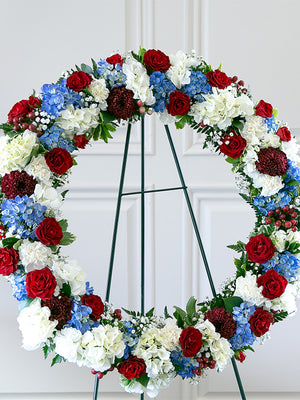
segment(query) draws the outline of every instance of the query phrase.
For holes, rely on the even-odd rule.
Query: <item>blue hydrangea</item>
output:
[[[138,342],[138,337],[135,333],[135,330],[133,325],[132,322],[128,321],[123,321],[123,327],[122,332],[123,330],[124,337],[123,339],[126,346],[124,353],[123,358],[127,359],[135,347]]]
[[[295,184],[290,185],[289,182],[293,181],[297,181],[300,185],[300,170],[297,166],[296,163],[288,159],[289,167],[286,173],[287,177],[286,176],[285,181],[286,185],[284,189],[294,193],[294,195],[295,195],[299,194],[297,192],[299,185]]]
[[[17,196],[13,199],[5,199],[1,206],[2,211],[1,220],[3,224],[10,228],[12,234],[18,234],[22,239],[30,237],[40,223],[44,218],[44,214],[48,207],[42,205],[38,203],[35,203],[33,199],[26,195],[22,197]]]
[[[81,97],[78,93],[66,87],[66,79],[62,79],[58,84],[44,84],[41,89],[42,101],[41,110],[46,112],[51,115],[55,116],[56,118],[59,116],[59,112],[65,109],[67,105],[72,105],[76,108],[77,107],[81,107],[83,104]]]
[[[176,89],[175,85],[167,78],[165,74],[159,71],[154,71],[150,76],[150,86],[152,87],[154,96],[155,96],[156,100],[155,104],[151,107],[157,112],[163,112],[168,102],[170,93]]]
[[[103,59],[99,59],[101,60],[98,63],[98,68],[96,72],[96,75],[100,78],[104,78],[108,87],[110,90],[116,87],[121,86],[126,84],[126,76],[123,72],[123,70],[119,63],[118,63],[114,65],[107,63],[107,61]]]
[[[190,83],[182,87],[181,91],[186,94],[191,98],[193,98],[199,102],[205,101],[205,98],[201,95],[211,92],[211,87],[208,82],[208,80],[205,74],[204,74],[200,71],[191,71],[190,79]]]
[[[19,301],[21,301],[26,300],[27,296],[26,287],[26,276],[25,272],[24,267],[19,267],[14,273],[9,276],[9,281],[11,285],[13,293],[13,296]]]
[[[271,210],[275,210],[277,208],[281,208],[285,206],[290,204],[291,200],[291,195],[284,190],[280,190],[276,195],[266,197],[259,195],[257,195],[254,199],[254,200],[253,204],[256,209],[260,211],[260,213],[266,216],[267,216],[267,212]]]
[[[55,125],[52,125],[51,128],[47,129],[45,132],[39,139],[41,143],[46,149],[50,151],[55,148],[58,147],[62,148],[66,150],[71,153],[75,150],[75,147],[73,143],[69,140],[63,137],[62,135],[64,131],[60,128]]]
[[[176,370],[178,374],[179,375],[183,378],[190,378],[195,376],[195,373],[192,371],[195,369],[199,366],[199,364],[197,360],[193,358],[188,357],[184,357],[181,350],[177,351],[175,351],[175,350],[171,352],[170,357],[171,361],[175,367]]]
[[[267,126],[268,130],[268,132],[275,132],[277,131],[279,126],[276,122],[274,117],[272,116],[273,117],[265,118],[265,122]]]
[[[93,294],[94,290],[94,289],[91,285],[90,287],[90,282],[87,281],[86,284],[86,295],[88,295]]]
[[[287,251],[281,253],[277,253],[269,260],[263,264],[263,271],[266,272],[271,269],[275,270],[282,275],[289,281],[293,278],[295,279],[297,272],[300,267],[300,262],[294,255]]]
[[[75,328],[79,330],[83,334],[87,331],[91,330],[94,326],[95,327],[99,326],[99,322],[94,322],[90,317],[91,312],[92,314],[92,310],[90,307],[83,305],[79,302],[75,300],[73,302],[73,306],[71,312],[71,316],[72,314],[71,320],[68,321],[67,326]]]
[[[249,306],[245,303],[241,303],[240,307],[233,307],[233,317],[237,324],[237,328],[235,334],[228,340],[231,344],[233,350],[239,350],[247,346],[251,346],[256,339],[256,337],[253,333],[250,328],[249,319],[251,315],[255,312],[255,306]]]

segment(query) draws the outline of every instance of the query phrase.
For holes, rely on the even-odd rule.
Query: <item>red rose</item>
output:
[[[106,62],[110,64],[114,65],[118,63],[122,66],[123,64],[123,60],[120,54],[116,53],[118,54],[115,54],[107,58],[106,57]]]
[[[87,143],[89,142],[86,137],[84,133],[83,135],[75,135],[74,138],[74,143],[76,147],[84,149],[85,148]]]
[[[183,353],[184,358],[185,357],[192,357],[196,355],[199,351],[203,343],[202,339],[202,335],[200,331],[197,329],[193,327],[189,327],[182,330],[179,340]]]
[[[209,81],[209,84],[214,87],[216,87],[220,89],[223,89],[231,85],[231,81],[229,77],[223,72],[218,69],[214,70],[216,71],[210,71],[206,73],[206,75]]]
[[[0,274],[7,276],[16,271],[17,270],[17,266],[19,259],[19,255],[17,251],[13,248],[12,248],[2,247],[4,248],[0,248]]]
[[[137,357],[132,355],[130,355],[128,359],[120,363],[117,368],[119,373],[123,375],[125,378],[129,379],[138,378],[145,374],[146,372],[146,365],[143,359]]]
[[[247,143],[245,139],[238,135],[234,134],[231,137],[230,134],[226,134],[222,140],[222,144],[220,147],[220,151],[224,154],[234,159],[235,159],[239,158],[242,154],[245,148]]]
[[[104,311],[104,305],[100,297],[96,295],[91,294],[89,295],[83,295],[81,300],[82,304],[91,308],[92,309],[92,313],[90,315],[91,318],[95,321],[99,319]]]
[[[259,235],[251,237],[249,241],[246,245],[245,248],[247,252],[248,258],[249,260],[257,263],[262,264],[271,259],[275,252],[276,248],[273,244],[270,238],[260,233]]]
[[[8,114],[8,118],[11,119],[18,117],[25,117],[28,112],[30,112],[30,108],[27,100],[21,100],[12,107]]]
[[[291,134],[290,130],[286,127],[281,127],[281,129],[280,127],[276,133],[280,138],[283,141],[287,142],[291,140]]]
[[[260,116],[264,118],[267,118],[272,117],[273,109],[272,105],[268,103],[264,102],[266,101],[261,100],[257,105],[255,108],[256,110],[256,115]]]
[[[250,326],[251,331],[253,332],[255,336],[259,337],[266,333],[268,331],[271,324],[274,320],[272,314],[265,310],[264,310],[260,307],[259,306],[249,320]]]
[[[173,116],[181,115],[185,115],[190,109],[190,97],[187,95],[177,90],[171,92],[169,98],[169,102],[166,106],[168,113],[172,115]]]
[[[33,108],[35,108],[41,105],[41,100],[39,98],[32,96],[30,96],[28,101],[28,105]]]
[[[43,300],[47,300],[50,299],[54,292],[57,284],[56,280],[54,276],[48,267],[44,267],[43,269],[38,270],[34,270],[27,273],[26,278],[26,289],[28,297],[33,298],[39,297]]]
[[[258,287],[263,286],[262,295],[267,298],[272,300],[279,297],[283,294],[288,283],[287,279],[283,276],[277,273],[277,271],[273,269],[270,269],[264,274],[257,278],[257,283]]]
[[[73,160],[69,152],[63,148],[57,147],[45,154],[45,159],[48,166],[51,171],[59,175],[61,175],[67,172],[69,168],[73,167]]]
[[[35,231],[35,233],[40,242],[46,245],[58,245],[62,239],[63,235],[62,229],[58,222],[53,218],[45,218],[38,226]]]
[[[92,80],[92,77],[88,74],[82,71],[74,71],[67,79],[67,81],[66,86],[73,90],[77,92],[81,91],[89,86]]]
[[[168,56],[161,51],[152,49],[145,52],[143,60],[143,64],[150,70],[163,72],[167,71],[170,67],[171,66],[170,61]]]

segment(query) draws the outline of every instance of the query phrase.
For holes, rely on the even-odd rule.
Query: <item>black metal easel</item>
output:
[[[123,193],[124,180],[128,153],[131,129],[131,124],[128,123],[120,180],[117,203],[114,225],[108,277],[106,295],[106,301],[109,301],[110,295],[113,267],[115,252],[116,241],[122,197],[125,196],[141,194],[141,313],[144,314],[145,300],[144,302],[145,292],[145,194],[158,192],[178,190],[183,190],[193,227],[202,257],[213,296],[217,295],[206,256],[193,210],[189,197],[187,189],[170,132],[168,125],[164,126],[176,167],[179,177],[181,183],[181,187],[175,187],[151,190],[145,190],[145,139],[144,114],[141,118],[141,190],[134,192],[127,192]],[[245,394],[235,359],[233,356],[231,360],[242,400],[246,400]],[[98,392],[99,380],[96,375],[94,387],[93,400],[97,400],[98,396]],[[141,394],[141,400],[144,400],[144,394]]]

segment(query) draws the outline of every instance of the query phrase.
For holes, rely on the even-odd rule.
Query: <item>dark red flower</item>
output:
[[[222,139],[222,144],[220,147],[220,151],[224,154],[234,159],[239,158],[242,154],[245,148],[247,143],[245,139],[238,135],[234,134],[231,137],[230,134],[226,134]]]
[[[62,229],[58,222],[53,218],[45,218],[38,226],[35,231],[35,233],[40,242],[46,245],[58,245],[63,237],[63,234]]]
[[[255,108],[256,112],[256,115],[266,118],[272,117],[273,109],[272,105],[269,103],[264,102],[266,101],[261,100],[257,105]]]
[[[272,300],[279,297],[283,294],[288,283],[287,279],[283,276],[277,273],[277,271],[273,269],[270,269],[264,274],[257,278],[257,283],[258,287],[263,286],[262,295],[267,298]]]
[[[31,196],[34,192],[37,181],[33,177],[29,175],[24,171],[21,172],[17,171],[13,171],[8,174],[4,175],[1,181],[1,190],[4,194],[6,198],[13,199],[17,196],[23,197],[24,195]]]
[[[167,71],[170,67],[171,66],[170,61],[168,56],[161,51],[159,50],[149,49],[151,50],[146,51],[144,55],[143,62],[144,65],[150,70],[163,72]]]
[[[168,113],[172,115],[173,116],[181,115],[185,115],[190,109],[190,97],[186,94],[178,90],[174,90],[176,91],[171,92],[169,97],[169,101],[167,105],[166,106]]]
[[[132,355],[130,355],[128,359],[120,363],[117,368],[119,373],[123,375],[124,377],[128,379],[139,378],[146,373],[146,365],[143,359],[137,357]]]
[[[11,247],[12,248],[2,247],[4,248],[0,248],[0,274],[7,276],[16,271],[17,270],[17,266],[19,259],[19,255],[17,251],[13,248]]]
[[[32,96],[30,96],[28,101],[28,105],[33,108],[35,108],[41,105],[41,100],[39,98]]]
[[[242,363],[243,363],[243,362],[246,358],[245,354],[240,350],[238,351],[236,351],[235,354],[235,359],[236,359]]]
[[[291,134],[290,130],[286,127],[281,127],[281,129],[280,127],[276,133],[280,138],[281,140],[286,142],[291,140]]]
[[[250,318],[249,321],[251,331],[253,332],[255,336],[259,337],[263,335],[267,332],[268,332],[270,326],[274,321],[273,315],[267,311],[262,309],[263,308],[259,307]]]
[[[193,327],[189,327],[182,330],[179,340],[182,350],[183,356],[186,357],[192,357],[196,355],[199,351],[203,343],[202,337],[202,333],[197,329]]]
[[[216,87],[220,89],[223,89],[231,85],[231,81],[229,77],[223,72],[218,69],[214,70],[216,71],[210,71],[206,73],[206,75],[209,81],[209,84],[214,87]]]
[[[34,270],[27,273],[26,278],[26,285],[27,297],[34,298],[38,297],[42,299],[42,300],[46,300],[51,298],[55,290],[57,284],[56,280],[54,276],[48,267],[44,267],[43,269],[38,270]]]
[[[222,308],[217,307],[212,310],[206,312],[205,314],[205,318],[207,319],[215,326],[216,332],[220,333],[221,336],[227,339],[230,339],[234,334],[236,330],[236,322],[231,314],[223,308]]]
[[[269,147],[261,149],[258,153],[258,160],[255,164],[258,171],[264,174],[267,174],[271,176],[280,176],[284,174],[288,170],[289,166],[287,157],[285,153],[277,148]]]
[[[12,107],[8,114],[8,118],[11,119],[18,117],[25,117],[28,112],[30,112],[31,109],[28,104],[28,100],[21,100]]]
[[[81,134],[83,135],[75,135],[74,138],[74,143],[76,147],[84,149],[89,141],[88,140],[85,135],[86,134]]]
[[[83,295],[81,299],[82,304],[91,308],[92,309],[92,313],[90,315],[91,318],[95,321],[101,318],[102,313],[103,315],[104,309],[104,305],[100,297],[96,295],[92,294],[88,295]]]
[[[59,175],[61,175],[67,172],[69,168],[73,167],[73,160],[69,152],[63,148],[57,147],[48,152],[45,155],[45,159],[48,166],[51,171]]]
[[[45,300],[42,301],[42,306],[46,306],[50,309],[51,313],[50,317],[48,318],[52,321],[58,321],[57,327],[55,328],[60,330],[71,318],[71,312],[73,304],[73,303],[70,299],[70,298],[65,295],[61,295],[57,296],[53,296],[49,299]]]
[[[251,237],[249,241],[245,246],[245,249],[247,253],[248,257],[250,261],[262,264],[271,259],[275,252],[276,248],[269,237],[268,237],[263,234],[259,234],[259,235]]]
[[[66,86],[73,90],[77,92],[81,91],[89,86],[92,80],[92,76],[82,71],[74,71],[67,79]]]
[[[134,93],[130,90],[126,89],[124,85],[119,87],[112,89],[108,97],[107,102],[108,105],[107,110],[117,119],[123,119],[125,120],[129,118],[134,114],[137,109],[137,105],[134,99]]]
[[[118,63],[122,66],[123,64],[123,60],[120,54],[117,53],[113,55],[107,58],[106,57],[106,62],[110,64],[114,65]]]

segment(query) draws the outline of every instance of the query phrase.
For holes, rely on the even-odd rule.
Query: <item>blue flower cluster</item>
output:
[[[88,295],[93,294],[94,290],[94,289],[91,285],[90,287],[90,283],[88,280],[86,283],[86,295]]]
[[[239,350],[245,347],[252,345],[256,338],[256,337],[253,333],[250,328],[249,319],[251,315],[255,312],[255,306],[249,306],[245,303],[241,303],[240,307],[233,307],[233,317],[237,324],[237,328],[235,334],[228,340],[231,344],[233,350]]]
[[[288,192],[293,192],[297,197],[297,192],[299,185],[295,184],[290,184],[290,182],[295,181],[297,181],[300,185],[300,170],[297,166],[296,163],[288,159],[289,167],[286,173],[287,177],[286,176],[285,181],[286,185],[284,189],[290,191]]]
[[[281,208],[285,206],[290,204],[291,200],[291,195],[286,192],[287,191],[281,190],[276,195],[264,197],[265,196],[257,195],[254,199],[253,206],[258,210],[259,210],[261,214],[267,216],[267,212],[271,210],[275,210],[277,208]]]
[[[293,277],[295,280],[299,267],[300,269],[300,262],[294,255],[287,251],[281,253],[277,253],[269,260],[263,264],[263,271],[266,272],[271,269],[275,270],[281,275],[283,275],[289,282]]]
[[[276,122],[274,116],[267,118],[265,118],[265,122],[267,126],[268,130],[268,132],[275,132],[277,131],[279,126]]]
[[[163,112],[168,102],[169,96],[172,91],[176,90],[176,88],[174,84],[167,78],[165,74],[159,71],[154,71],[150,76],[150,86],[152,86],[154,97],[155,95],[156,101],[154,105],[153,104],[153,109],[157,112]]]
[[[67,105],[73,105],[75,108],[83,106],[82,98],[78,93],[66,87],[66,79],[62,79],[58,84],[44,84],[41,89],[42,103],[41,110],[46,112],[51,115],[55,116],[56,118],[59,116],[59,112],[65,109]]]
[[[13,296],[19,301],[21,301],[26,300],[27,296],[26,285],[26,276],[25,272],[24,267],[21,266],[12,274],[9,277],[9,281],[11,285],[13,293]]]
[[[95,327],[99,326],[99,322],[95,322],[89,317],[92,312],[92,310],[90,307],[83,305],[79,302],[75,300],[73,300],[73,306],[71,312],[72,315],[71,320],[68,321],[67,326],[75,328],[79,330],[83,334],[87,331],[93,329],[91,328]]]
[[[205,74],[204,74],[200,71],[191,71],[190,79],[190,83],[182,87],[181,91],[189,96],[189,97],[201,102],[205,101],[205,98],[203,97],[201,93],[207,94],[207,93],[211,92],[211,86],[209,85],[208,80]]]
[[[112,89],[116,87],[121,86],[126,84],[126,76],[123,72],[122,68],[119,63],[113,65],[109,63],[105,60],[104,59],[100,59],[98,63],[99,66],[95,74],[97,77],[102,78],[106,80],[106,83],[109,89]]]
[[[35,203],[33,199],[26,195],[22,197],[17,196],[13,199],[5,199],[1,206],[2,211],[1,220],[7,227],[11,229],[11,233],[20,235],[22,239],[30,237],[40,223],[44,218],[44,214],[47,208],[38,203]]]
[[[195,376],[195,373],[192,371],[195,369],[199,366],[199,364],[197,360],[193,358],[188,357],[184,357],[181,350],[177,351],[176,352],[175,350],[171,352],[170,357],[171,361],[175,367],[176,370],[179,376],[183,378],[190,378]]]
[[[74,145],[70,140],[66,139],[62,136],[63,131],[64,130],[54,125],[53,125],[47,130],[46,130],[44,134],[39,138],[40,142],[45,148],[46,149],[50,151],[55,148],[58,147],[62,148],[66,150],[71,153],[75,150],[75,146]]]
[[[124,351],[124,353],[123,358],[127,359],[133,350],[135,346],[138,342],[138,337],[135,333],[134,327],[132,323],[129,321],[123,321],[123,326],[124,340],[126,347]]]

